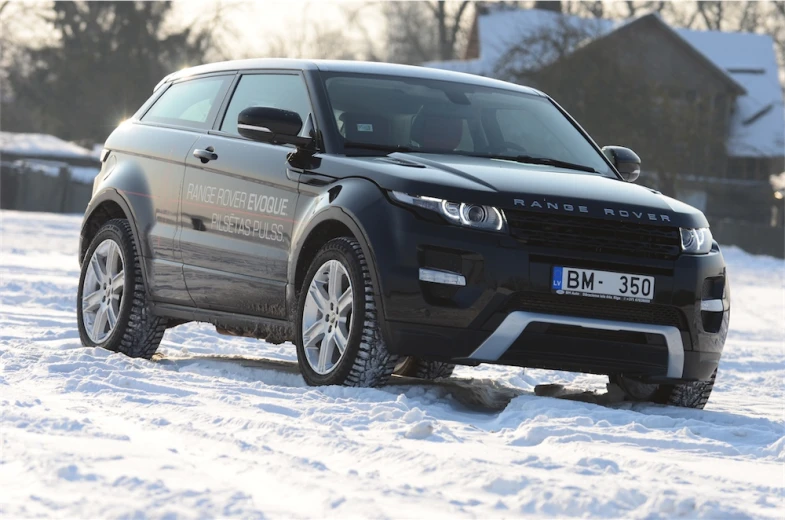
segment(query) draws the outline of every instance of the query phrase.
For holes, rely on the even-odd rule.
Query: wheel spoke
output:
[[[324,335],[324,324],[322,320],[318,320],[309,327],[303,334],[303,344],[305,349],[313,347],[317,339],[318,339]]]
[[[336,326],[334,330],[335,330],[333,337],[334,337],[335,344],[338,349],[340,354],[342,355],[346,347],[347,339],[341,326]]]
[[[96,310],[100,304],[103,294],[103,290],[100,289],[86,296],[83,296],[83,312],[91,312]]]
[[[114,269],[116,257],[116,245],[114,241],[110,241],[107,248],[106,257],[106,261],[105,265],[107,278],[111,278],[114,272]]]
[[[309,295],[313,298],[314,302],[319,310],[323,313],[325,313],[328,306],[327,299],[321,289],[317,281],[315,279],[309,288]]]
[[[90,266],[94,273],[99,284],[104,280],[105,276],[103,269],[101,268],[100,261],[97,254],[93,254],[90,261]]]
[[[92,329],[92,337],[93,341],[99,341],[102,337],[106,324],[106,307],[101,307],[96,313]]]
[[[124,283],[124,270],[120,270],[112,279],[112,288],[113,292],[122,291]]]
[[[106,315],[110,329],[111,331],[115,326],[117,321],[115,313],[113,308],[110,303],[110,305],[107,305],[106,310]]]
[[[338,310],[340,315],[345,315],[348,310],[351,310],[352,300],[352,289],[350,285],[339,298],[338,301]]]
[[[329,273],[328,292],[330,301],[337,302],[341,289],[342,273],[340,264],[336,261],[331,261],[329,268]]]
[[[323,337],[319,351],[318,368],[319,372],[325,372],[327,368],[327,362],[331,361],[334,347],[333,334],[328,332]]]

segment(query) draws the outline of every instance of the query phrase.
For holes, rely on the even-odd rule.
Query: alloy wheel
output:
[[[85,330],[88,336],[94,343],[99,344],[103,342],[109,337],[116,326],[121,306],[124,287],[124,260],[122,251],[117,243],[111,239],[106,239],[98,245],[90,258],[82,289],[82,317]]]
[[[328,260],[317,270],[309,286],[303,311],[302,328],[303,345],[306,359],[311,368],[320,375],[328,374],[337,366],[346,349],[351,328],[353,293],[350,277],[345,267],[337,260]]]

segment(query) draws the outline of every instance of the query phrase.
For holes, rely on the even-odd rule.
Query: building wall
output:
[[[601,145],[612,144],[632,147],[641,156],[647,168],[666,176],[680,172],[704,176],[725,176],[728,168],[725,146],[731,112],[738,90],[658,20],[647,16],[587,45],[533,76],[535,84],[551,95],[573,115]],[[672,194],[674,187],[667,180],[662,189]]]

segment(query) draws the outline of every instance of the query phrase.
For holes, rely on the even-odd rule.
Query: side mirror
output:
[[[617,146],[604,146],[602,151],[621,175],[626,182],[634,182],[640,176],[641,160],[637,154],[628,148]]]
[[[240,112],[238,116],[237,127],[240,135],[249,139],[260,142],[282,144],[293,144],[299,147],[306,146],[312,142],[312,137],[303,137],[299,135],[303,125],[301,118],[296,112],[282,109],[267,107],[249,107]]]

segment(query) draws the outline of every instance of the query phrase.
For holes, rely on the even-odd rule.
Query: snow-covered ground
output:
[[[604,377],[490,366],[458,369],[459,377],[492,378],[524,391],[500,413],[469,410],[443,386],[393,386],[381,389],[308,388],[299,375],[206,358],[210,355],[294,360],[294,348],[219,336],[207,325],[190,324],[167,331],[161,350],[164,359],[152,362],[80,347],[74,313],[78,270],[76,255],[80,217],[1,212],[0,223],[0,517],[106,518],[110,517],[385,518],[606,517],[782,518],[785,513],[785,427],[783,385],[785,370],[785,262],[726,248],[733,293],[731,329],[713,396],[704,412],[649,405],[618,404],[611,406],[534,396],[534,385],[556,381],[584,389],[604,391]]]

